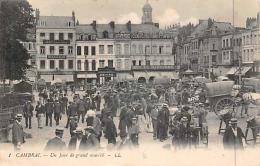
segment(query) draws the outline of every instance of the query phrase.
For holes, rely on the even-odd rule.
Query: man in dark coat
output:
[[[75,131],[78,126],[78,121],[77,116],[73,116],[75,117],[71,116],[70,119],[69,125],[70,131],[71,138],[72,137],[75,135],[74,131],[74,129]]]
[[[168,130],[169,122],[169,111],[168,106],[167,104],[163,104],[163,106],[161,110],[159,111],[157,121],[158,119],[158,127],[157,125],[158,131],[158,140],[159,138],[161,142],[162,141],[166,139],[167,139]]]
[[[22,119],[22,114],[17,114],[15,118],[15,121],[12,128],[12,142],[14,146],[14,150],[19,150],[21,149],[21,145],[25,142],[24,137],[24,133],[23,128],[21,123]]]
[[[26,128],[30,127],[28,128],[31,129],[31,121],[33,114],[34,107],[32,106],[31,101],[27,101],[24,106],[23,110],[25,119]]]
[[[232,126],[228,126],[224,134],[223,140],[224,148],[227,149],[238,149],[242,150],[243,148],[243,144],[242,139],[244,138],[245,140],[245,137],[243,133],[241,128],[239,127],[237,127],[237,119],[233,118],[230,121],[230,125]]]
[[[66,146],[65,142],[62,139],[64,130],[62,129],[57,129],[56,128],[55,133],[56,136],[48,141],[46,146],[45,149],[47,151],[60,151],[65,150]]]
[[[67,122],[65,128],[68,128],[71,116],[72,117],[78,116],[77,115],[77,108],[78,108],[76,103],[74,102],[69,102],[69,104],[68,108],[66,112],[67,116]]]
[[[74,130],[75,135],[72,137],[71,138],[69,142],[68,149],[71,150],[79,150],[82,145],[82,142],[83,132],[81,128],[76,128],[76,130]]]
[[[100,146],[98,139],[96,135],[93,127],[91,126],[87,126],[89,127],[85,128],[85,134],[82,139],[82,142],[79,148],[81,150],[89,150],[98,149]]]
[[[113,113],[109,111],[107,114],[108,114],[106,119],[105,122],[105,129],[104,134],[105,132],[105,138],[109,139],[108,140],[108,144],[114,144],[115,146],[116,142],[117,132],[116,127],[113,121],[111,113]]]
[[[54,104],[49,98],[46,104],[45,103],[46,111],[46,125],[45,123],[46,126],[50,125],[51,128],[52,126],[52,117],[54,110]]]
[[[123,138],[125,134],[126,136],[127,132],[127,113],[128,109],[125,103],[122,103],[123,107],[122,106],[119,118],[119,124],[118,129],[120,130],[120,137]],[[121,137],[122,134],[123,137]]]
[[[100,92],[97,92],[97,94],[95,98],[96,103],[97,107],[96,110],[99,111],[100,111],[101,101],[101,97]]]
[[[78,117],[78,121],[80,121],[80,116],[81,118],[82,123],[84,123],[86,112],[87,109],[85,103],[82,99],[79,99],[77,103],[78,107],[77,109],[78,113],[77,111]]]
[[[59,101],[57,99],[54,104],[54,118],[56,122],[56,126],[60,125],[59,124],[59,120],[61,119],[62,110],[62,107]]]

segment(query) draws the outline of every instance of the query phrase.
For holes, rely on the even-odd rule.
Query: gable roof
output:
[[[44,28],[74,28],[74,22],[72,17],[68,16],[40,16],[38,22],[37,27]],[[68,23],[71,23],[71,26],[68,25]]]

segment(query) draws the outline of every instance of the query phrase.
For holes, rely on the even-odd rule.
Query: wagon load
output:
[[[227,95],[231,95],[231,93],[234,83],[233,81],[219,81],[221,82],[206,83],[207,95],[209,97],[214,97]]]

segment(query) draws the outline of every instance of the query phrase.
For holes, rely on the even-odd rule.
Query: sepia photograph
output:
[[[123,166],[246,166],[260,166],[260,0],[0,0],[0,166],[26,166],[31,165],[48,166],[66,165]]]

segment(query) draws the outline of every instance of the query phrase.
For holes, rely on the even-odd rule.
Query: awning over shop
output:
[[[242,67],[241,74],[244,75],[250,70],[253,68],[251,67]],[[237,70],[236,75],[239,75],[239,70]]]
[[[86,74],[77,74],[77,78],[82,78],[82,79],[86,78]]]
[[[86,77],[84,78],[97,78],[97,75],[95,74],[86,74]]]
[[[228,75],[234,75],[237,70],[237,68],[233,67],[225,74]]]
[[[74,81],[73,76],[74,75],[54,75],[54,80],[58,80],[57,79],[61,80],[65,82],[73,82]],[[53,81],[53,75],[41,75],[41,79],[43,79],[47,82],[49,82]]]

